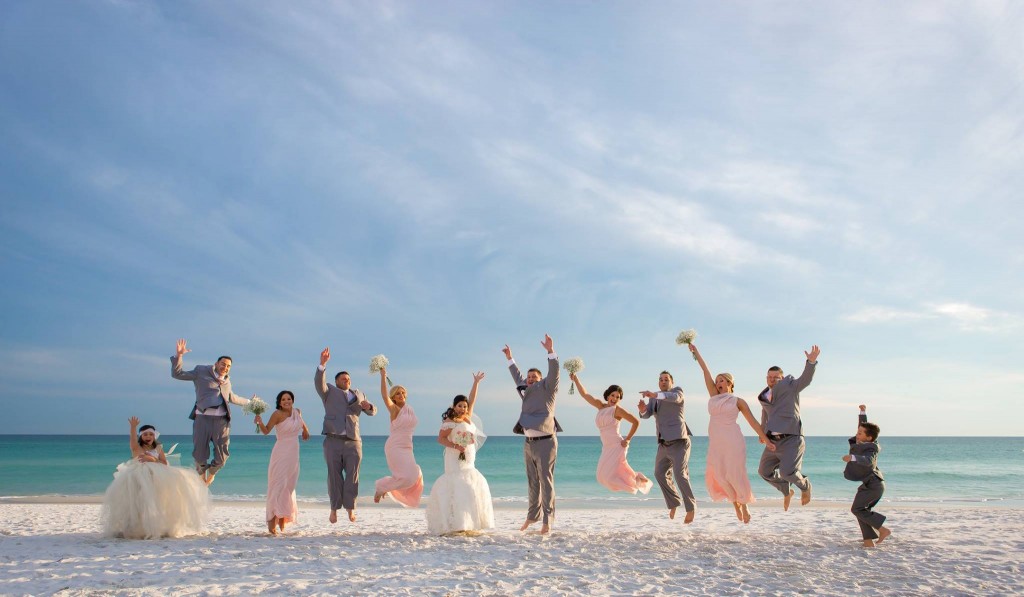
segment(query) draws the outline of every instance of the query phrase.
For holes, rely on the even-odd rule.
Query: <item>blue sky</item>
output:
[[[618,382],[630,395],[656,386],[658,371],[670,369],[687,392],[690,427],[706,430],[706,395],[696,365],[673,339],[691,326],[711,367],[737,376],[737,393],[753,400],[773,363],[797,374],[812,342],[823,348],[817,378],[803,396],[806,434],[849,435],[861,401],[888,435],[1022,435],[1024,250],[1020,230],[1024,181],[1024,4],[1011,2],[714,3],[240,2],[9,2],[0,3],[0,274],[5,282],[0,293],[0,433],[120,433],[132,413],[171,433],[189,432],[190,386],[168,377],[176,338],[190,342],[189,365],[231,354],[235,391],[269,398],[290,388],[317,429],[322,411],[311,384],[320,349],[332,347],[331,372],[344,368],[376,399],[376,378],[367,372],[369,357],[384,352],[421,418],[418,434],[431,434],[451,396],[469,390],[472,370],[487,371],[477,408],[490,433],[506,434],[515,422],[519,405],[500,350],[507,341],[524,367],[545,362],[540,340],[549,332],[561,357],[581,356],[592,392]],[[593,409],[565,390],[558,401],[558,417],[570,435],[594,434]],[[364,421],[364,433],[387,433],[386,416]]]

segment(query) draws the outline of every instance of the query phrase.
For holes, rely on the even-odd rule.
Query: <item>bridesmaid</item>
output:
[[[414,508],[419,505],[424,487],[421,469],[416,462],[413,449],[413,436],[418,420],[411,406],[407,405],[407,390],[402,386],[396,385],[388,391],[386,369],[380,369],[381,383],[380,387],[381,395],[390,415],[390,434],[384,446],[386,459],[391,475],[376,480],[374,502],[379,503],[385,496],[389,496],[400,504],[408,508]]]
[[[639,422],[637,418],[617,405],[623,397],[623,389],[617,385],[611,385],[604,391],[604,403],[588,394],[578,376],[574,372],[570,377],[585,400],[597,409],[596,424],[600,432],[602,444],[602,450],[597,467],[597,481],[611,491],[620,491],[632,493],[642,492],[647,495],[652,487],[652,482],[641,473],[634,471],[627,462],[627,450],[631,439],[639,428]],[[619,432],[619,424],[623,418],[631,424],[631,429],[624,439]]]
[[[769,451],[774,451],[775,447],[768,439],[763,430],[753,416],[746,402],[733,394],[734,388],[734,379],[731,373],[720,373],[713,380],[705,362],[694,344],[690,344],[689,348],[701,367],[709,394],[708,409],[710,416],[708,432],[709,442],[707,457],[706,485],[712,501],[728,501],[733,503],[737,518],[746,524],[750,522],[750,515],[747,505],[755,501],[746,469],[746,444],[736,417],[741,413]]]
[[[276,397],[276,409],[265,426],[260,415],[256,416],[255,421],[260,431],[266,436],[272,429],[277,428],[276,440],[273,448],[268,467],[268,482],[266,512],[266,520],[269,533],[276,535],[278,530],[284,531],[286,523],[291,523],[297,520],[298,509],[295,490],[299,473],[299,447],[298,438],[300,434],[304,441],[309,439],[310,434],[301,416],[300,410],[294,407],[294,395],[291,391],[283,390]]]

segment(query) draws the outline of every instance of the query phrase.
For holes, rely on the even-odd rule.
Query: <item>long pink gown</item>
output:
[[[266,520],[283,519],[287,522],[296,522],[298,513],[295,488],[296,488],[300,468],[299,461],[299,438],[304,424],[299,409],[293,407],[291,416],[275,425],[276,438],[268,467],[268,483],[266,509]]]
[[[419,506],[424,487],[421,469],[416,463],[413,448],[413,436],[418,420],[411,406],[406,403],[390,425],[390,434],[384,448],[386,459],[391,475],[377,480],[375,484],[375,492],[380,493],[387,493],[396,501],[409,509]]]
[[[615,418],[615,407],[606,407],[598,410],[596,418],[596,423],[600,433],[602,444],[602,451],[597,467],[597,481],[610,490],[634,493],[641,492],[646,494],[652,489],[652,482],[641,473],[634,471],[627,462],[627,448],[620,445],[623,439],[619,431],[619,425],[621,421]]]
[[[737,422],[737,418],[740,413],[737,407],[737,397],[729,392],[711,397],[708,402],[710,418],[708,430],[709,444],[707,456],[706,484],[711,500],[747,504],[755,502],[746,468],[746,445],[743,435]]]

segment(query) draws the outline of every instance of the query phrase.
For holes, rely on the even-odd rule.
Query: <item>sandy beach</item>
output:
[[[0,507],[5,527],[0,533],[0,592],[4,595],[236,595],[259,594],[517,595],[570,594],[617,595],[692,594],[1017,594],[1024,593],[1020,554],[1024,552],[1024,517],[1020,508],[886,506],[895,535],[877,549],[863,550],[854,518],[842,506],[814,505],[784,513],[778,507],[756,507],[751,525],[738,524],[730,508],[701,507],[696,524],[686,526],[657,509],[561,509],[552,536],[517,532],[523,515],[519,508],[497,508],[495,530],[479,536],[434,537],[426,535],[423,511],[377,506],[360,507],[358,523],[327,524],[327,509],[309,504],[302,506],[300,523],[276,538],[265,533],[262,503],[217,503],[205,536],[145,541],[104,539],[98,534],[98,503],[37,503],[7,500]]]

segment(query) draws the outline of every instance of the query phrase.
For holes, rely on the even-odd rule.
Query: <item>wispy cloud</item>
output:
[[[875,324],[882,323],[906,323],[918,321],[932,321],[943,320],[964,331],[983,332],[1012,332],[1024,325],[1024,318],[1017,314],[999,311],[962,302],[927,303],[916,309],[905,309],[883,306],[868,306],[844,316],[845,321],[855,323]]]

